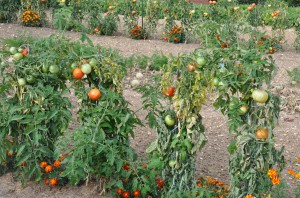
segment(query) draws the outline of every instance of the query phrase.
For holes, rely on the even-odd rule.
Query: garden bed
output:
[[[208,142],[202,151],[197,155],[197,174],[205,176],[208,175],[228,183],[229,182],[228,167],[229,154],[226,150],[231,138],[227,130],[226,119],[208,103],[202,110],[202,112]],[[1,177],[0,188],[0,197],[76,197],[96,197],[101,191],[96,183],[91,182],[88,186],[53,188],[48,187],[43,184],[30,183],[23,189],[20,182],[15,181],[10,173]],[[90,36],[93,42],[108,47],[113,47],[119,50],[121,54],[126,56],[139,54],[150,55],[157,51],[161,51],[165,54],[171,53],[175,55],[179,53],[187,53],[192,51],[199,46],[196,44],[177,44],[177,45],[155,40],[143,40],[137,41],[119,36],[109,37]],[[292,113],[282,111],[279,124],[275,131],[276,147],[285,146],[285,156],[287,163],[285,170],[283,172],[283,177],[289,184],[292,188],[296,187],[292,180],[290,180],[286,170],[291,168],[291,162],[300,155],[299,150],[300,113]],[[277,53],[272,55],[280,68],[272,83],[282,84],[286,87],[289,80],[286,70],[290,70],[298,66],[300,61],[300,56],[290,48],[286,51]],[[58,32],[48,28],[25,28],[18,25],[8,24],[0,24],[0,39],[16,36],[18,31],[26,31],[37,37],[45,37]],[[125,99],[132,104],[131,109],[138,110],[141,106],[141,95],[133,90],[129,84],[135,77],[136,72],[142,72],[145,77],[145,81],[151,77],[152,73],[138,68],[132,68],[124,82],[125,88],[124,93]],[[145,157],[145,151],[148,144],[156,138],[155,132],[146,127],[138,127],[135,132],[135,139],[130,143],[137,151],[140,156]],[[67,35],[76,41],[80,37],[80,33],[68,32]],[[137,114],[145,124],[144,111],[139,111]],[[291,37],[290,43],[292,43],[292,34],[286,34],[287,38]],[[300,88],[292,88],[299,90]]]

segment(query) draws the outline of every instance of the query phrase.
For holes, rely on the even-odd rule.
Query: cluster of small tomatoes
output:
[[[116,189],[115,194],[119,197],[125,198],[136,197],[142,197],[153,198],[152,192],[147,192],[146,195],[143,195],[140,189],[131,189],[134,191],[130,192],[129,188],[131,188],[130,183],[131,177],[128,178],[124,178],[123,181],[124,187],[123,189],[119,187],[117,188]],[[143,169],[136,169],[130,166],[131,165],[127,163],[123,165],[122,168],[125,171],[133,171],[131,172],[135,174],[129,174],[132,175],[135,177],[140,173],[144,175],[139,177],[144,177],[146,180],[147,181],[152,184],[153,183],[151,179],[151,182],[149,178],[147,175],[148,174],[143,171],[146,170],[152,170],[153,172],[153,169],[149,168],[146,164],[138,165]],[[162,190],[164,186],[165,183],[164,180],[160,179],[158,175],[156,173],[156,182],[157,188],[158,190]],[[143,183],[145,181],[143,180],[139,181]],[[139,170],[142,170],[142,172],[139,172]]]
[[[175,25],[175,27],[174,25],[168,34],[167,36],[165,32],[164,33],[164,38],[162,38],[166,41],[177,43],[178,43],[182,42],[184,34],[183,29],[183,27]]]
[[[50,185],[54,187],[58,185],[59,181],[57,177],[51,177],[51,173],[55,171],[60,171],[58,170],[61,166],[61,162],[58,160],[57,160],[53,162],[53,165],[48,164],[46,161],[44,161],[40,162],[40,168],[47,174],[49,174],[50,178],[46,178],[45,180],[45,184],[48,185]]]
[[[14,47],[10,47],[10,49],[9,50],[12,56],[12,57],[8,59],[8,62],[16,61],[20,61],[21,60],[25,57],[29,55],[30,49],[29,51],[29,47],[25,47],[21,46],[18,48]],[[18,85],[22,87],[26,85],[27,84],[32,84],[36,82],[36,76],[31,74],[27,74],[26,77],[21,76],[17,79]],[[44,73],[58,74],[60,71],[59,67],[56,65],[47,66],[49,65],[44,65],[41,67],[41,71]],[[3,64],[6,64],[4,61]]]
[[[130,192],[126,191],[124,191],[120,188],[116,188],[118,189],[116,191],[117,195],[124,197],[122,198],[130,198],[131,195]],[[141,194],[140,190],[135,190],[135,192],[134,190],[132,194],[133,196],[134,197],[140,197],[141,195]]]

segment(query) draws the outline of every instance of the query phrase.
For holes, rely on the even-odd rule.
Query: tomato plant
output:
[[[43,39],[33,39],[25,37],[12,40],[5,40],[6,44],[15,48],[11,50],[5,48],[1,53],[4,63],[14,55],[10,51],[17,54],[14,49],[28,48],[30,52],[20,60],[11,62],[9,66],[14,68],[14,73],[5,73],[5,68],[1,68],[1,77],[3,77],[3,84],[1,84],[1,112],[6,112],[0,116],[1,144],[0,149],[1,171],[9,171],[14,170],[24,182],[33,178],[39,181],[45,178],[45,182],[52,186],[63,185],[69,180],[72,185],[86,179],[88,174],[93,178],[99,178],[105,176],[113,181],[108,186],[116,186],[115,173],[120,172],[123,162],[128,160],[134,162],[137,156],[129,144],[129,136],[133,136],[133,127],[141,123],[128,107],[128,103],[123,99],[121,82],[126,73],[126,69],[113,60],[116,55],[111,55],[109,51],[99,54],[99,49],[79,42],[74,43],[64,38],[51,37]],[[71,118],[71,104],[64,94],[70,90],[66,85],[66,80],[70,80],[81,108],[78,113],[79,126],[75,130],[64,138],[60,136],[66,132]],[[78,154],[74,147],[78,147],[82,144],[83,148],[92,147],[91,152]],[[79,74],[80,80],[74,79],[74,68],[80,69]],[[86,163],[86,168],[82,167],[82,163],[90,160],[99,162],[92,164]],[[67,145],[66,139],[81,136],[69,142],[73,145]],[[86,78],[82,79],[83,70],[84,70]],[[88,94],[93,87],[93,93]],[[84,140],[84,145],[78,140]],[[80,157],[73,160],[76,155]],[[6,100],[9,94],[10,99]],[[106,52],[110,55],[105,56]],[[3,169],[2,164],[6,165]]]
[[[152,143],[146,151],[152,154],[153,159],[161,160],[164,163],[162,175],[163,180],[157,180],[158,187],[163,190],[162,192],[163,196],[169,196],[174,193],[178,194],[192,190],[194,186],[194,175],[195,167],[190,161],[194,159],[197,150],[203,147],[206,141],[204,133],[204,127],[202,124],[202,118],[199,112],[207,96],[206,94],[211,90],[212,83],[210,82],[212,78],[211,68],[210,64],[201,64],[201,67],[193,72],[187,70],[186,65],[195,63],[198,57],[203,57],[207,63],[212,61],[206,52],[200,50],[188,55],[183,55],[169,60],[169,63],[162,68],[163,76],[155,82],[159,84],[141,86],[138,90],[144,93],[144,106],[148,111],[148,116],[150,127],[156,127],[158,136],[157,140]],[[173,93],[174,97],[164,97],[169,95],[164,91],[166,87],[170,87],[173,83],[175,88]],[[157,98],[167,99],[168,105],[162,105]],[[156,89],[157,85],[162,87],[162,94]],[[180,181],[175,183],[174,181]]]

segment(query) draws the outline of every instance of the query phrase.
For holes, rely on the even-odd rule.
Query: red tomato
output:
[[[140,197],[141,194],[139,190],[135,190],[133,193],[133,196],[136,197]]]
[[[26,47],[24,50],[23,48],[22,55],[24,56],[28,55],[28,49]]]
[[[175,87],[173,86],[171,86],[166,89],[168,90],[162,90],[162,92],[165,96],[169,97],[173,97],[175,92]]]
[[[122,195],[123,191],[121,188],[117,188],[116,192],[117,192],[118,195]]]
[[[130,193],[125,191],[125,192],[122,193],[123,198],[130,198]]]

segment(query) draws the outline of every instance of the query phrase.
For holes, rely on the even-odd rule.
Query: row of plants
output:
[[[136,156],[135,152],[129,145],[129,136],[133,136],[133,129],[135,125],[141,124],[133,112],[128,108],[128,104],[122,95],[122,89],[121,82],[126,73],[126,68],[113,60],[109,51],[98,52],[97,48],[83,44],[79,42],[73,43],[64,38],[52,36],[45,39],[36,39],[24,37],[4,41],[6,45],[5,49],[1,51],[1,107],[0,128],[1,134],[0,161],[2,174],[8,171],[14,171],[14,176],[25,182],[31,179],[38,181],[44,180],[46,184],[53,186],[67,184],[65,183],[77,184],[83,181],[105,178],[106,180],[121,179],[121,174],[115,174],[121,172],[123,165],[134,160]],[[71,112],[72,106],[71,101],[72,97],[76,98],[77,104],[80,108],[78,112],[72,112],[78,116],[73,117]],[[71,122],[76,126],[72,133],[67,133]],[[69,97],[64,95],[74,89],[75,94]],[[122,185],[120,182],[110,183],[111,186]],[[70,87],[66,83],[67,79],[71,81]]]
[[[295,26],[296,34],[296,38],[294,44],[295,49],[298,51],[300,51],[300,17],[299,17]]]
[[[46,25],[45,9],[48,9],[50,4],[52,7],[52,21],[55,28],[66,30],[84,31],[92,34],[111,35],[117,30],[117,24],[120,15],[124,15],[124,23],[127,34],[134,39],[144,39],[156,32],[159,19],[166,19],[165,30],[162,39],[169,42],[179,43],[193,40],[197,35],[194,31],[194,27],[197,26],[199,21],[204,21],[209,20],[221,23],[228,21],[233,16],[239,17],[254,26],[270,26],[274,29],[282,29],[293,28],[297,23],[297,19],[299,15],[299,10],[291,8],[287,8],[287,3],[283,1],[278,2],[273,0],[269,0],[254,6],[239,5],[235,0],[220,0],[214,4],[206,5],[196,5],[183,0],[169,1],[171,0],[159,1],[152,0],[145,2],[140,0],[122,1],[93,1],[89,0],[81,1],[61,1],[57,4],[49,3],[46,1],[42,1],[22,0],[24,1],[5,4],[9,7],[2,7],[3,11],[11,14],[13,10],[18,9],[13,6],[21,3],[20,18],[21,23],[26,26],[39,26]],[[144,22],[142,25],[139,17],[144,16]],[[176,21],[181,21],[179,25]]]
[[[108,190],[115,197],[143,197],[148,196],[161,197],[168,187],[161,173],[163,162],[159,159],[153,159],[146,161],[137,160],[137,155],[129,144],[129,136],[133,136],[133,127],[141,124],[133,112],[128,108],[128,103],[123,99],[121,82],[126,74],[126,66],[119,61],[120,56],[113,51],[101,48],[85,45],[79,42],[71,42],[66,38],[58,36],[52,36],[48,38],[38,39],[27,37],[4,40],[5,45],[1,53],[1,90],[0,94],[1,110],[0,123],[1,137],[0,158],[1,174],[11,172],[25,184],[28,180],[43,181],[47,185],[54,187],[69,184],[79,185],[84,182],[95,181],[103,184],[103,194]],[[205,179],[199,178],[194,184],[193,194],[209,196],[228,194],[229,187],[222,182],[209,177]],[[79,111],[72,111],[74,105],[79,107]],[[70,122],[73,129],[69,132]],[[71,101],[78,101],[73,105]],[[66,97],[67,92],[71,95]],[[70,81],[67,86],[66,81]],[[219,189],[215,193],[214,189]]]
[[[202,148],[207,140],[205,136],[205,128],[202,123],[201,108],[207,99],[209,94],[213,89],[217,96],[214,105],[216,109],[220,109],[222,113],[228,117],[229,132],[235,137],[227,148],[230,154],[229,172],[230,176],[230,191],[227,197],[244,197],[248,198],[259,197],[271,197],[274,190],[281,182],[281,173],[285,164],[282,147],[278,151],[275,147],[275,141],[273,131],[277,124],[280,110],[280,101],[278,96],[267,90],[277,67],[271,56],[265,56],[265,53],[274,53],[275,45],[271,39],[258,29],[249,25],[237,15],[230,15],[232,18],[226,22],[219,23],[212,20],[203,21],[195,30],[204,47],[191,54],[172,58],[162,69],[162,77],[156,77],[156,83],[148,84],[138,88],[142,95],[144,107],[148,112],[147,118],[150,126],[156,130],[158,136],[148,149],[154,159],[158,159],[164,162],[162,174],[167,190],[163,193],[163,197],[186,197],[193,191],[195,183],[195,160],[196,152]],[[257,5],[252,4],[247,11],[252,12]],[[250,35],[246,41],[240,34]],[[267,45],[270,51],[266,51],[266,46],[261,45]],[[167,100],[167,105],[160,102]],[[213,6],[211,11],[216,11]],[[161,90],[156,88],[161,86]]]

